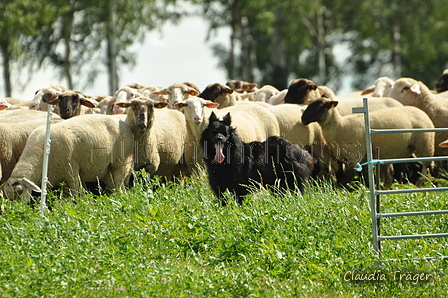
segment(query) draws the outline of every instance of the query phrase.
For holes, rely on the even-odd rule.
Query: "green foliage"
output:
[[[404,262],[384,262],[386,258],[400,259],[427,256],[448,255],[447,239],[385,242],[383,259],[376,258],[372,250],[370,217],[368,196],[365,188],[349,192],[335,189],[325,182],[309,186],[303,196],[294,192],[286,192],[279,196],[261,189],[248,196],[241,207],[230,200],[228,207],[220,207],[203,174],[174,183],[162,184],[157,180],[138,179],[135,186],[120,194],[94,196],[90,194],[77,198],[77,203],[63,199],[53,200],[53,209],[44,219],[40,218],[38,209],[21,203],[3,202],[3,213],[0,217],[0,296],[5,297],[101,297],[317,297],[407,297],[411,296],[435,297],[447,292],[446,262],[439,260],[430,261],[415,259]],[[391,211],[408,209],[445,208],[448,204],[448,196],[439,194],[414,194],[407,196],[394,196],[384,201],[384,208]],[[447,230],[445,217],[434,216],[427,218],[414,217],[393,223],[385,222],[384,233],[433,232]],[[378,280],[360,281],[355,278],[370,275]]]

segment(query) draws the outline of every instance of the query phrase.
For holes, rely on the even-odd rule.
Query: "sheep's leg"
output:
[[[389,164],[383,164],[385,165],[380,165],[380,173],[381,179],[383,182],[385,188],[389,188],[392,186],[394,179],[394,170],[393,165]]]

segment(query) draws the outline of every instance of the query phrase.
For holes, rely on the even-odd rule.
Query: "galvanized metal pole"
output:
[[[368,98],[363,98],[363,106],[365,110],[364,117],[365,123],[366,145],[367,154],[368,170],[369,181],[370,199],[371,210],[372,222],[372,229],[373,243],[374,249],[379,256],[380,254],[380,250],[378,237],[377,214],[375,188],[374,170],[374,166],[371,162],[373,159],[373,152],[371,139],[370,124],[370,120],[368,102]]]
[[[52,121],[53,121],[52,114],[54,107],[53,105],[48,105],[47,114],[46,133],[44,147],[43,163],[42,172],[41,196],[40,209],[41,216],[43,217],[45,216],[46,202],[47,189],[48,177],[47,178],[48,170],[48,164],[50,152],[51,142],[50,133],[50,129]]]

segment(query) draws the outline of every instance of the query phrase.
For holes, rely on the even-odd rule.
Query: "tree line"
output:
[[[44,65],[49,65],[55,68],[64,79],[68,88],[73,89],[89,86],[104,66],[107,70],[110,95],[119,88],[119,69],[134,66],[135,54],[130,49],[133,44],[142,43],[146,33],[158,29],[165,21],[177,22],[183,17],[194,15],[202,17],[209,24],[209,32],[226,27],[232,29],[228,44],[212,44],[213,49],[229,79],[239,79],[256,82],[260,85],[270,84],[280,89],[286,88],[292,79],[300,77],[309,78],[321,85],[326,84],[336,90],[340,88],[343,77],[351,76],[353,89],[362,89],[380,76],[388,76],[394,79],[404,76],[416,78],[432,88],[436,79],[448,65],[448,41],[445,37],[448,27],[445,17],[448,0],[364,0],[360,1],[338,0],[259,0],[255,1],[243,0],[125,0],[3,0],[0,4],[0,48],[4,95],[11,96],[12,88],[22,87],[33,73]],[[337,48],[342,48],[349,52],[348,58],[342,61]]]

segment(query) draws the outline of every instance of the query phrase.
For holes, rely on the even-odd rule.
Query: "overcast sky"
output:
[[[157,85],[166,87],[176,82],[188,81],[196,84],[203,90],[207,84],[218,82],[225,83],[227,79],[224,70],[218,68],[218,59],[212,55],[211,45],[218,41],[228,44],[230,30],[221,29],[217,36],[213,36],[210,42],[205,43],[206,32],[208,25],[199,17],[184,18],[178,25],[165,24],[162,29],[162,34],[158,32],[151,32],[146,35],[144,44],[136,45],[138,54],[136,59],[137,63],[132,69],[125,69],[120,75],[120,86],[135,82],[147,85]],[[52,74],[52,69],[48,68],[33,75],[33,79],[27,86],[24,91],[14,90],[12,96],[31,101],[36,90],[51,84],[66,86],[66,81]],[[107,76],[102,74],[97,77],[93,86],[81,91],[86,94],[91,95],[108,94]]]

